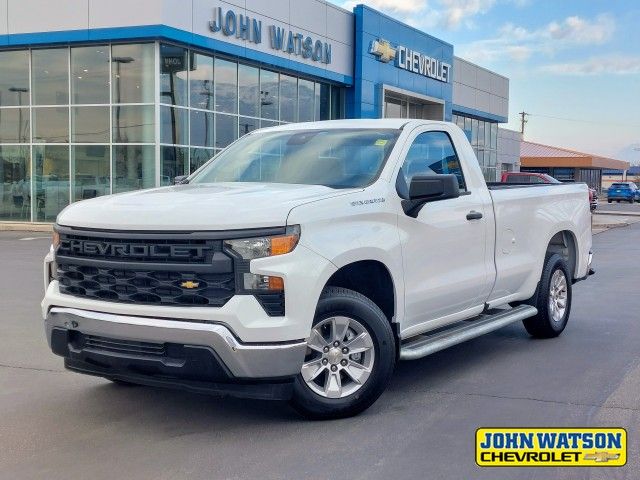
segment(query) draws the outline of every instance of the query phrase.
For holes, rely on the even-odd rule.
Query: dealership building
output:
[[[286,123],[329,119],[399,117],[454,121],[468,134],[486,178],[495,181],[502,170],[510,170],[519,157],[500,153],[498,125],[508,120],[509,79],[454,56],[454,46],[361,4],[350,11],[321,0],[234,0],[227,2],[212,0],[0,0],[0,221],[52,222],[61,209],[71,202],[107,194],[171,184],[174,177],[192,172],[238,137],[255,129]]]

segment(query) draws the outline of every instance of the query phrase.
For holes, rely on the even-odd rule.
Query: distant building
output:
[[[498,143],[499,147],[498,152],[497,167],[500,174],[503,172],[516,172],[520,170],[520,154],[522,141],[523,141],[521,132],[502,128],[498,128]]]
[[[626,172],[629,168],[628,162],[588,153],[531,142],[523,141],[521,145],[520,157],[521,163],[521,171],[544,173],[548,174],[561,181],[570,182],[583,182],[599,191],[607,187],[603,185],[603,172],[612,170]]]

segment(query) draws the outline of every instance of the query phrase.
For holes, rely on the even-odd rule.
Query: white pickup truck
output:
[[[445,122],[387,119],[336,121],[287,125],[256,131],[242,137],[193,174],[174,186],[102,197],[72,204],[59,215],[44,272],[46,294],[42,306],[49,345],[70,370],[126,383],[183,388],[191,391],[286,400],[309,418],[333,418],[354,415],[370,406],[384,390],[398,360],[419,358],[520,320],[533,337],[555,337],[565,329],[571,308],[572,284],[587,277],[591,272],[591,226],[587,185],[487,185],[469,142],[459,127]]]

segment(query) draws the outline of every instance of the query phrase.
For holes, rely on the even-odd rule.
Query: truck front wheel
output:
[[[307,343],[307,353],[300,374],[296,377],[291,404],[297,411],[308,418],[317,419],[343,418],[358,414],[370,406],[382,393],[388,384],[395,365],[396,356],[394,335],[389,322],[379,307],[367,297],[348,289],[328,286],[323,292],[318,303],[311,333]]]
[[[537,338],[551,338],[559,336],[565,328],[570,314],[572,295],[571,279],[566,262],[560,255],[556,254],[547,255],[539,284],[535,294],[527,303],[536,307],[538,311],[537,315],[524,320],[524,325],[528,333]]]

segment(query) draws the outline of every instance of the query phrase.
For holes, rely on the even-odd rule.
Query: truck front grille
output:
[[[178,306],[202,306],[221,307],[236,293],[234,259],[222,250],[222,240],[207,238],[202,234],[176,234],[164,235],[96,232],[90,231],[68,231],[60,229],[61,242],[56,254],[57,270],[61,293],[86,298],[123,303]]]
[[[99,268],[95,266],[79,265],[60,260],[58,264],[58,272],[61,293],[101,300],[125,303],[194,306],[222,306],[232,297],[235,291],[233,273],[221,274],[198,273],[191,270],[164,270],[108,268]]]

